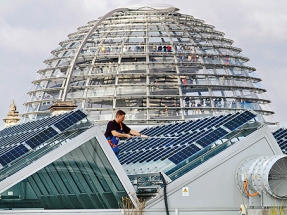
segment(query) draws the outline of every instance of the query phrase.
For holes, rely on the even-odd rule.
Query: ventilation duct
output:
[[[236,172],[236,182],[239,189],[243,191],[244,195],[251,196],[262,195],[262,191],[266,195],[270,197],[282,199],[287,199],[287,156],[283,155],[277,155],[275,156],[251,157],[241,162]]]

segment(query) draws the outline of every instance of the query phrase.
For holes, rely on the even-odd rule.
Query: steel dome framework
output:
[[[213,26],[206,24],[202,21],[189,15],[180,14],[176,7],[151,7],[121,8],[113,10],[97,20],[89,22],[86,26],[79,27],[77,32],[68,35],[69,39],[59,43],[60,47],[52,51],[52,56],[43,62],[48,66],[38,71],[39,78],[31,83],[35,84],[29,93],[29,98],[25,105],[24,121],[50,115],[48,108],[56,100],[71,101],[90,112],[90,117],[99,123],[113,118],[115,111],[121,109],[127,112],[126,122],[135,124],[144,123],[155,123],[173,121],[180,121],[188,119],[208,116],[224,112],[231,112],[243,109],[252,109],[262,115],[265,122],[272,122],[274,112],[269,107],[270,100],[265,97],[266,90],[260,85],[261,79],[255,74],[255,68],[243,65],[250,60],[239,53],[243,50],[232,46],[233,41],[224,37],[224,33],[216,30]]]

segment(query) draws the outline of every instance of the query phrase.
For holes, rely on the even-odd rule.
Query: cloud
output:
[[[29,53],[29,50],[33,50],[33,52],[38,53],[42,51],[43,47],[45,48],[46,47],[51,49],[51,45],[48,39],[48,43],[43,43],[43,38],[47,37],[47,35],[51,34],[51,29],[41,30],[28,28],[18,27],[13,27],[9,25],[2,20],[0,22],[0,47],[10,52],[16,52],[20,54],[23,53]],[[58,36],[54,34],[55,38],[56,37]]]

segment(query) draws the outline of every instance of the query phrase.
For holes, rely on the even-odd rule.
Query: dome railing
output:
[[[152,70],[154,67],[149,68],[152,69],[148,75],[145,70],[147,66],[143,65],[138,65],[136,70],[142,70],[142,72],[135,73],[130,70],[135,69],[135,65],[127,65],[118,67],[115,63],[111,67],[107,64],[100,65],[95,65],[90,75],[88,70],[81,69],[81,70],[73,70],[73,76],[76,81],[84,80],[90,77],[115,77],[116,73],[120,76],[124,75],[128,76],[131,75],[135,75],[134,77],[140,76],[161,77],[171,76],[171,74],[175,78],[179,76],[187,76],[188,79],[191,76],[195,76],[213,77],[223,79],[224,76],[224,82],[227,82],[231,80],[236,81],[241,81],[243,82],[250,81],[253,83],[260,82],[261,80],[260,78],[247,75],[243,73],[239,75],[223,74],[206,73],[200,72],[191,73],[184,71],[180,71],[180,73],[167,73],[163,71],[158,71],[153,72]],[[62,81],[67,78],[63,75],[55,76],[48,77],[44,75],[32,82],[34,85],[43,81]],[[215,84],[221,84],[220,80]],[[165,68],[164,64],[161,68]],[[156,68],[160,70],[160,67]],[[197,83],[192,83],[195,84]]]
[[[53,56],[44,61],[48,66],[38,71],[40,77],[32,83],[36,86],[29,93],[28,112],[26,116],[50,114],[46,110],[50,103],[57,99],[72,101],[79,107],[87,108],[94,117],[97,113],[102,120],[110,119],[116,109],[120,108],[136,114],[132,114],[128,117],[130,122],[140,120],[148,122],[180,120],[249,108],[266,115],[274,113],[267,108],[269,100],[260,95],[267,91],[260,84],[261,79],[257,77],[250,77],[256,69],[243,64],[250,60],[240,54],[242,49],[230,46],[234,41],[224,37],[224,32],[216,31],[214,26],[206,24],[202,20],[196,19],[188,15],[180,15],[174,12],[163,14],[145,14],[141,11],[134,12],[124,8],[111,12],[85,26],[79,27],[77,31],[68,35],[69,39],[59,43],[62,47],[52,51]],[[162,51],[157,50],[161,43]],[[163,48],[170,45],[172,49]]]

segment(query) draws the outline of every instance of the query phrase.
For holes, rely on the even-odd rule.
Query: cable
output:
[[[166,215],[169,215],[169,212],[167,200],[166,185],[166,181],[164,177],[160,171],[159,173],[161,178],[163,182],[164,188],[164,200],[166,212]]]
[[[257,193],[250,194],[247,189],[248,183],[248,179],[247,178],[244,180],[243,187],[246,194],[247,195],[251,197],[254,197],[258,195],[260,193],[256,192]]]
[[[240,193],[242,204],[246,212],[246,215],[248,215],[248,212],[245,204],[243,198],[242,192],[240,190]]]

